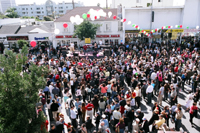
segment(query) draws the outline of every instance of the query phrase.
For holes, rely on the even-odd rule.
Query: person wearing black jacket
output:
[[[97,95],[95,95],[92,101],[92,103],[94,106],[93,114],[94,116],[96,111],[97,113],[99,106],[99,100]]]
[[[56,130],[55,125],[53,124],[51,124],[51,130],[50,128],[49,133],[57,133]]]
[[[92,133],[91,128],[92,130],[92,126],[93,126],[89,115],[87,116],[86,125],[87,133]]]
[[[56,102],[55,104],[55,100],[52,100],[53,103],[51,104],[50,108],[52,112],[54,120],[55,118],[56,120],[57,114],[57,113],[59,106]]]
[[[131,123],[132,123],[135,118],[135,116],[134,112],[135,114],[134,109],[133,107],[132,109],[126,112],[127,117],[129,118]]]
[[[143,118],[143,121],[142,128],[145,133],[149,133],[149,123],[147,119],[145,118]]]
[[[62,118],[61,121],[56,121],[56,133],[62,133],[63,129],[64,130],[63,124],[64,123],[60,122],[64,120]]]
[[[144,117],[144,113],[140,111],[142,110],[140,109],[137,110],[138,115],[136,115],[136,119],[137,117],[140,121],[140,125],[143,121],[142,118]]]
[[[95,123],[96,125],[96,131],[98,131],[99,124],[101,119],[100,113],[98,111],[96,114],[95,120],[96,119]]]

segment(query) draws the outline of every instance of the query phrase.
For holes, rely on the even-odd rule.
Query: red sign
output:
[[[22,40],[29,40],[28,36],[7,36],[7,41],[11,41]]]
[[[56,36],[56,38],[73,38],[73,35],[66,35],[64,36]],[[74,38],[76,38],[75,36]]]
[[[56,38],[63,38],[63,36],[56,36]]]
[[[120,35],[96,35],[96,38],[103,38],[116,37],[120,37]]]
[[[120,37],[120,35],[111,35],[111,37]]]

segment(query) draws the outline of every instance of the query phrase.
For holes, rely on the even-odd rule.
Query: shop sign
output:
[[[174,33],[172,32],[180,33],[184,32],[184,29],[169,29],[165,32],[168,33]]]
[[[125,30],[125,33],[139,33],[141,31],[139,30]]]
[[[22,40],[29,40],[29,37],[27,36],[7,36],[6,39],[7,37],[7,41],[11,41]]]
[[[63,36],[56,36],[56,38],[63,38]]]
[[[85,43],[87,44],[91,43],[91,39],[89,38],[85,38]]]
[[[72,36],[74,35],[66,35],[64,36],[56,36],[56,38],[77,38]]]
[[[50,38],[46,37],[36,37],[33,39],[38,40],[48,40]]]
[[[191,32],[200,32],[200,29],[184,29],[185,34],[186,33]]]
[[[96,35],[96,38],[109,38],[109,37],[113,38],[120,37],[120,35]]]
[[[150,30],[142,30],[145,31],[146,33],[150,33]],[[138,32],[141,33],[142,33],[142,31]]]

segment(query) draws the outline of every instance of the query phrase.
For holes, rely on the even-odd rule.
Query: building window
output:
[[[111,31],[111,27],[110,23],[106,23],[105,27],[106,25],[105,30],[106,31]]]
[[[42,7],[41,9],[43,9]]]
[[[28,10],[28,8],[25,9]]]
[[[56,6],[55,9],[57,8]]]
[[[119,43],[118,39],[115,39],[115,45],[118,45]]]
[[[63,9],[63,7],[59,7],[59,9]]]
[[[32,8],[31,9],[32,11]]]
[[[161,0],[158,0],[158,2],[161,2]]]
[[[34,13],[32,12],[31,12],[32,14]]]
[[[151,6],[153,4],[151,3],[147,3],[147,7]]]
[[[135,1],[138,3],[140,3],[140,0]]]
[[[65,7],[68,8],[68,7],[69,6]]]
[[[42,13],[44,13],[43,10]]]
[[[36,8],[36,10],[40,10],[40,8]]]
[[[122,31],[123,29],[123,22],[119,21],[118,24],[118,31]]]
[[[22,12],[22,14],[26,14],[26,12]]]
[[[63,13],[63,11],[59,11],[59,13]]]
[[[42,12],[37,12],[35,13],[40,14]]]
[[[25,10],[25,8],[22,8],[22,10]]]

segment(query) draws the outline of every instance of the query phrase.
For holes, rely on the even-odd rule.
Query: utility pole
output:
[[[74,8],[74,0],[72,0],[73,10]]]
[[[150,44],[152,39],[151,39],[152,38],[151,34],[152,24],[152,18],[153,20],[152,16],[153,4],[153,0],[152,0],[151,4],[152,2],[151,7],[151,13],[150,26],[150,37],[151,37],[149,40],[149,42]]]
[[[108,1],[106,0],[106,9],[108,9]]]

